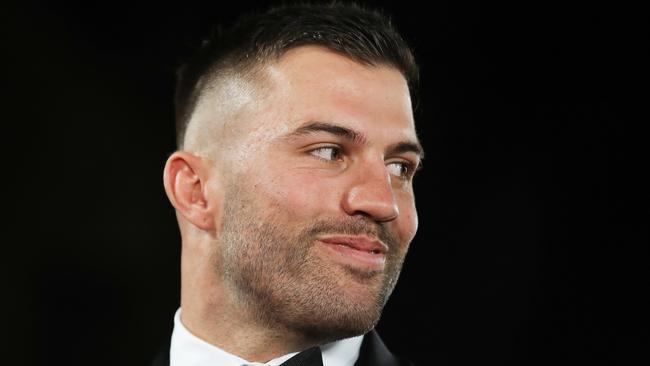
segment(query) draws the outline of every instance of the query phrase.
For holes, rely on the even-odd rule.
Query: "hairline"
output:
[[[398,71],[408,84],[410,79],[398,65],[386,58],[363,58],[348,52],[330,47],[326,44],[316,42],[293,44],[279,50],[275,53],[258,57],[252,60],[233,63],[226,59],[213,63],[198,79],[194,87],[192,107],[187,113],[182,139],[178,140],[178,147],[180,151],[185,147],[186,137],[194,116],[203,99],[209,96],[209,90],[219,88],[219,84],[225,84],[228,78],[239,78],[247,83],[256,95],[259,91],[259,96],[264,97],[263,91],[269,86],[271,81],[267,73],[270,67],[279,64],[289,51],[305,47],[316,47],[334,53],[365,67],[387,67]]]

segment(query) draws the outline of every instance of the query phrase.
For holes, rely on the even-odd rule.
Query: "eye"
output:
[[[393,162],[387,163],[387,167],[390,173],[398,177],[403,180],[407,180],[411,178],[414,172],[414,164],[406,161],[397,161]]]
[[[336,146],[323,146],[310,151],[310,154],[325,160],[331,161],[335,161],[340,159],[342,154],[340,148]]]

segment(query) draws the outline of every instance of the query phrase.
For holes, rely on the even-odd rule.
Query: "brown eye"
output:
[[[391,162],[386,165],[391,174],[395,175],[401,179],[409,179],[412,174],[413,170],[412,164],[408,162]]]
[[[310,151],[311,154],[315,156],[325,160],[332,161],[339,160],[341,156],[340,148],[333,146],[325,146]]]

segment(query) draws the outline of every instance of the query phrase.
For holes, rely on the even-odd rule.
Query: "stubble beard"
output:
[[[401,249],[397,238],[383,226],[361,217],[310,222],[306,227],[287,222],[286,217],[291,215],[279,209],[271,215],[260,215],[263,211],[252,197],[241,189],[233,186],[227,190],[220,236],[221,260],[224,279],[239,304],[244,316],[262,326],[281,334],[290,333],[311,342],[322,343],[364,334],[373,329],[379,319],[384,306],[394,288],[400,273],[406,248]],[[386,255],[386,265],[383,271],[370,271],[328,262],[319,256],[315,248],[317,236],[324,234],[372,235],[383,241],[390,248]]]

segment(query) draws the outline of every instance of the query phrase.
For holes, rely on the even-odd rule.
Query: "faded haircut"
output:
[[[200,46],[195,55],[178,69],[175,98],[176,129],[177,145],[182,148],[188,124],[199,100],[208,88],[219,88],[218,81],[222,77],[252,75],[264,66],[277,60],[292,48],[307,45],[318,45],[339,53],[362,64],[371,66],[386,65],[396,68],[406,78],[412,97],[418,84],[419,72],[411,49],[393,26],[390,19],[378,11],[368,9],[357,4],[336,2],[328,4],[317,4],[303,3],[274,7],[264,12],[244,16],[225,29],[216,29]]]

